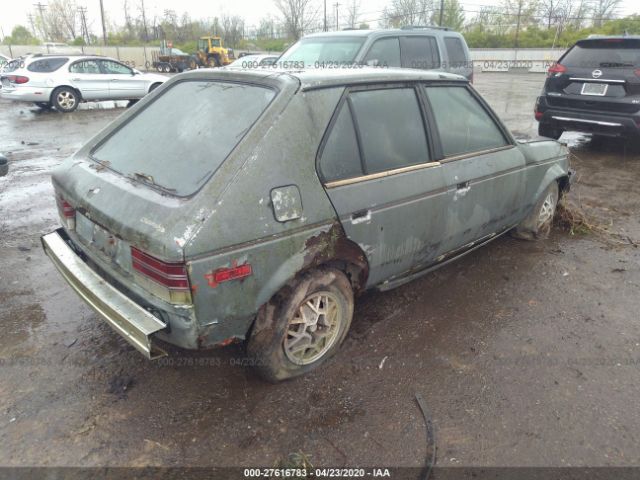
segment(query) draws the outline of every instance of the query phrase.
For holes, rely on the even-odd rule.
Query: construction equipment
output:
[[[232,49],[224,48],[222,38],[218,36],[205,36],[198,39],[197,50],[196,56],[198,64],[202,66],[215,67],[225,66],[231,63],[235,58]]]

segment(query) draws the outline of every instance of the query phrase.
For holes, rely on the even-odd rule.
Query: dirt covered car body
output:
[[[518,144],[467,82],[457,75],[401,70],[288,72],[272,71],[197,71],[173,78],[99,134],[54,172],[53,181],[64,228],[43,237],[44,248],[69,283],[119,332],[150,359],[162,353],[155,346],[156,337],[187,349],[204,348],[250,337],[250,348],[266,367],[266,377],[277,380],[306,372],[332,354],[346,334],[353,310],[353,294],[371,287],[392,288],[444,263],[527,221],[552,186],[557,191],[568,186],[567,148],[551,140]],[[330,318],[342,321],[333,329]]]

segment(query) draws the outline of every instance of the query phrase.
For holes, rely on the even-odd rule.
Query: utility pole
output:
[[[520,28],[521,16],[522,6],[523,0],[519,0],[518,5],[517,23],[515,35],[515,48],[517,49],[519,46],[519,32]]]
[[[100,7],[101,21],[103,36],[103,45],[106,46],[107,44],[107,38],[105,22],[104,11],[103,4],[103,0],[99,0]]]
[[[40,3],[42,2],[37,2],[39,3],[33,5],[37,8],[37,9],[39,13],[39,17],[45,39],[45,40],[49,40],[47,26],[44,17],[44,11],[47,6],[47,5]]]
[[[327,26],[327,0],[324,0],[324,27],[323,31],[326,32],[328,31]]]
[[[442,26],[443,20],[444,0],[441,0],[440,3],[440,8],[439,21],[438,25],[441,26]]]
[[[339,30],[339,5],[341,5],[337,2],[333,5],[335,6],[336,16],[336,31]]]
[[[148,42],[148,32],[147,27],[146,14],[144,4],[144,0],[141,0],[141,9],[143,25],[145,37],[145,42]]]
[[[86,44],[89,45],[90,41],[90,39],[86,21],[86,16],[87,8],[81,6],[77,8],[80,15],[81,20],[81,24],[82,38],[85,39]]]
[[[37,32],[35,27],[35,23],[33,14],[29,13],[27,16],[31,29],[31,33],[35,36],[37,36]]]

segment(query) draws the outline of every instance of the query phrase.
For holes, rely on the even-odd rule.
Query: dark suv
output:
[[[536,100],[535,117],[539,122],[539,135],[558,139],[564,131],[580,131],[606,136],[640,136],[640,36],[600,36],[579,41],[562,56],[559,61],[549,68],[546,81],[541,96]]]

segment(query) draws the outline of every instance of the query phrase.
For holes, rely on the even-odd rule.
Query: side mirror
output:
[[[8,162],[7,158],[1,155],[0,156],[0,177],[7,175],[9,170]]]

